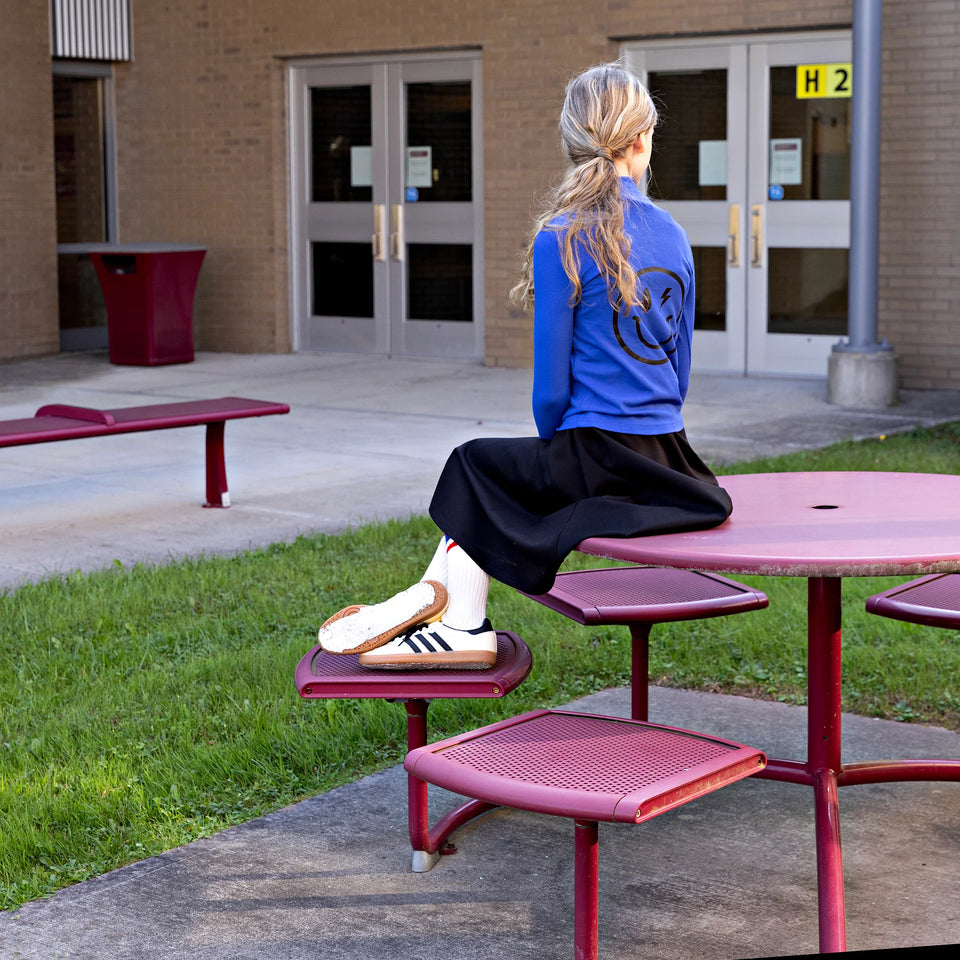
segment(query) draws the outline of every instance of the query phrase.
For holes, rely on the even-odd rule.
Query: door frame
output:
[[[650,70],[669,71],[671,52],[681,55],[680,69],[693,66],[690,56],[700,54],[695,64],[698,69],[724,68],[728,73],[727,152],[727,198],[723,201],[659,201],[686,228],[693,246],[717,247],[737,236],[736,264],[727,256],[726,331],[703,330],[694,332],[694,362],[697,369],[731,373],[826,376],[827,358],[837,336],[778,334],[767,333],[767,281],[770,246],[849,247],[849,201],[768,201],[766,187],[769,132],[769,67],[777,62],[769,50],[827,43],[833,50],[852,47],[850,30],[828,30],[791,33],[765,33],[622,43],[621,54],[629,66],[645,83]],[[751,206],[760,204],[763,227],[761,248],[762,270],[751,265]],[[800,213],[787,243],[782,242],[788,212]],[[764,82],[758,86],[754,78],[758,68],[764,70]],[[832,232],[825,241],[819,236],[825,222]],[[765,48],[762,63],[750,50]],[[743,96],[743,109],[735,107],[733,96]],[[838,229],[844,236],[838,243]]]
[[[422,204],[413,218],[404,217],[408,241],[415,242],[431,224],[459,236],[450,242],[468,242],[472,245],[473,295],[473,320],[470,324],[406,319],[404,265],[388,255],[384,268],[390,277],[375,287],[373,330],[365,340],[373,349],[359,345],[355,349],[375,354],[442,357],[482,361],[485,355],[484,296],[484,233],[481,50],[480,49],[311,58],[290,63],[287,72],[289,175],[289,286],[291,347],[295,351],[324,348],[305,343],[304,331],[311,318],[308,196],[310,169],[309,74],[320,69],[342,70],[345,75],[379,74],[380,88],[373,91],[371,123],[381,125],[383,136],[395,143],[405,128],[403,81],[453,78],[450,71],[471,82],[472,227],[465,226],[452,208],[459,204]],[[374,176],[394,197],[381,195],[376,185],[371,205],[383,205],[388,226],[391,220],[391,202],[402,189],[404,174],[403,151],[393,149],[394,156],[373,157]],[[400,86],[387,82],[400,71]],[[401,203],[400,217],[410,204]]]

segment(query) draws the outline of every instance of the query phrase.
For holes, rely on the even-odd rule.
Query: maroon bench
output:
[[[224,430],[226,420],[289,413],[288,404],[235,397],[224,398],[165,403],[107,410],[56,404],[41,407],[34,417],[0,422],[0,447],[7,447],[63,440],[200,425],[206,425],[206,507],[229,507],[229,501],[224,454]]]

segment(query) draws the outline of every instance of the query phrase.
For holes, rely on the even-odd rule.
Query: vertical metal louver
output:
[[[131,41],[130,0],[51,0],[52,50],[53,57],[116,61],[126,61],[131,59]]]

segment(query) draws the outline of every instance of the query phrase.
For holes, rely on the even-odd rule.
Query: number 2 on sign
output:
[[[796,95],[797,99],[820,98],[849,98],[852,94],[852,63],[834,63],[832,64],[805,64],[796,66]]]

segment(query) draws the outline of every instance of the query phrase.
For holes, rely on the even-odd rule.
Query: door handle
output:
[[[728,238],[727,261],[729,266],[737,268],[740,264],[740,204],[731,204],[729,208]]]
[[[394,204],[391,208],[391,222],[390,249],[393,260],[398,261],[402,261],[404,257],[403,218],[403,206],[400,204]]]
[[[759,268],[763,266],[763,204],[754,204],[751,209],[751,266]]]
[[[374,217],[374,231],[372,235],[372,252],[374,260],[381,262],[386,260],[385,241],[386,230],[385,227],[385,206],[382,204],[375,204],[373,209]]]

